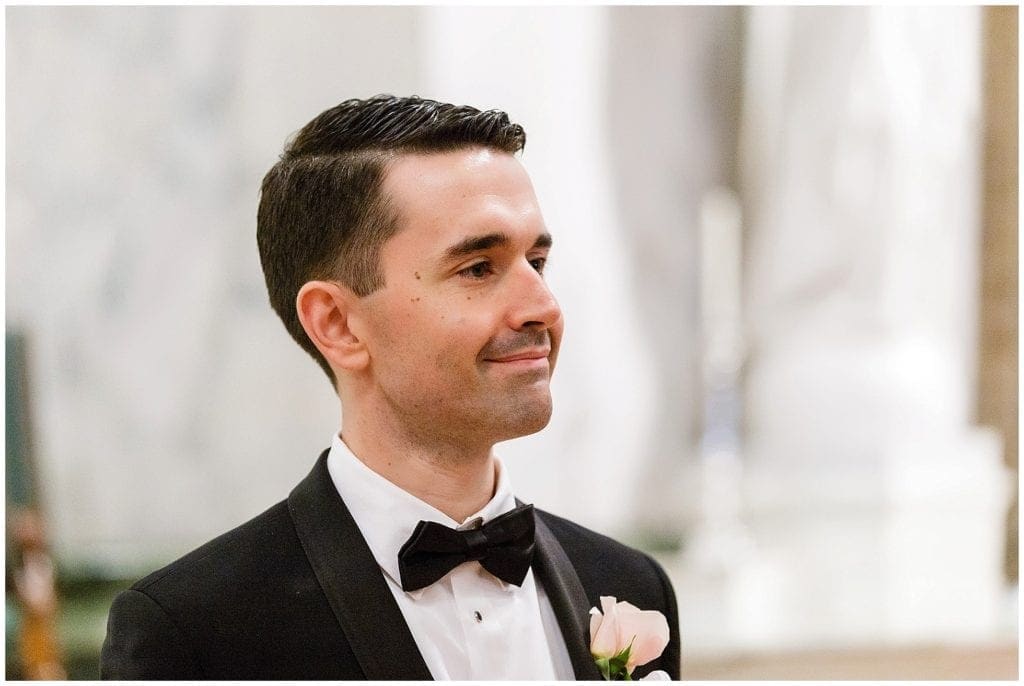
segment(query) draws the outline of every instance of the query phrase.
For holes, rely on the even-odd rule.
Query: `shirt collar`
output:
[[[495,456],[496,482],[495,493],[489,502],[462,522],[457,522],[442,512],[396,485],[372,470],[351,451],[338,434],[333,437],[327,461],[328,470],[335,487],[352,515],[376,560],[384,572],[401,587],[401,580],[397,554],[421,520],[436,522],[452,528],[469,525],[479,517],[484,523],[515,508],[516,504],[508,476],[500,461]],[[407,592],[414,598],[419,596],[421,591]]]

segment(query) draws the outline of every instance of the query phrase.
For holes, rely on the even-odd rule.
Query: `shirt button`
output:
[[[482,622],[483,616],[482,618],[482,614],[478,611],[474,611],[474,617],[477,622]]]

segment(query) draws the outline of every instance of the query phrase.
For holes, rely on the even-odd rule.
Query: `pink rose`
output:
[[[596,608],[590,610],[590,624],[591,654],[597,660],[613,658],[632,645],[626,664],[626,671],[631,674],[635,667],[649,662],[660,656],[669,641],[669,629],[666,618],[660,612],[642,610],[625,601],[618,603],[614,597],[600,596],[603,613]]]

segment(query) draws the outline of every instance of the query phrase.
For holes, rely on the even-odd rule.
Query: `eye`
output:
[[[547,257],[539,257],[532,259],[529,261],[532,267],[539,273],[543,274],[547,261]]]
[[[493,268],[490,262],[486,261],[482,261],[473,264],[459,271],[459,274],[468,278],[475,279],[482,279],[493,273]]]

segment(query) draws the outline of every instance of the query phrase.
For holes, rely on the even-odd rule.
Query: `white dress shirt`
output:
[[[397,554],[421,519],[454,528],[476,526],[478,517],[485,523],[517,506],[507,474],[496,458],[496,490],[489,503],[462,522],[458,522],[377,474],[356,457],[338,435],[334,435],[327,461],[330,476],[380,567],[432,676],[437,680],[574,680],[572,665],[550,601],[530,570],[520,588],[490,575],[477,561],[464,562],[435,583],[417,591],[405,592],[401,585]]]

